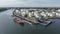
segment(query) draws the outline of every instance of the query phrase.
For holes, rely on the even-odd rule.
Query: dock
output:
[[[28,19],[29,18],[25,18],[16,14],[14,10],[13,14],[14,16],[24,20],[27,21],[32,24],[36,24],[45,25],[45,26],[50,24],[51,23],[53,22],[49,21],[40,22]]]

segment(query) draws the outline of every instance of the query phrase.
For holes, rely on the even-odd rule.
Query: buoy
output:
[[[19,24],[24,25],[24,21],[23,23],[20,19],[17,18],[14,18],[14,22],[18,23]]]

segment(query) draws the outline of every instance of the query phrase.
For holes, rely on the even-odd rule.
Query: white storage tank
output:
[[[60,9],[56,10],[59,12],[60,12]]]

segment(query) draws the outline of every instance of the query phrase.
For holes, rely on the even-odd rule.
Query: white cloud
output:
[[[5,1],[1,0],[0,3],[0,7],[7,7],[16,6],[20,6],[18,5],[22,6],[20,5],[24,4],[24,1],[20,1],[14,0],[3,0]]]
[[[59,5],[60,2],[53,1],[51,0],[52,1],[48,0],[0,0],[0,7],[60,7],[60,3]],[[57,5],[56,6],[56,4],[57,4]]]

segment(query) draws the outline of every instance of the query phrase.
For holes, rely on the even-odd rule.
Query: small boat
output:
[[[14,22],[18,23],[19,24],[24,25],[24,21],[23,23],[20,19],[17,18],[14,18]]]

